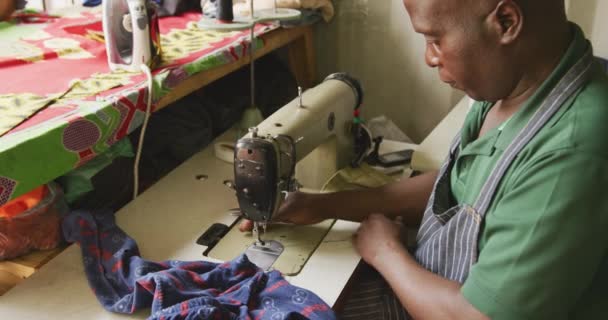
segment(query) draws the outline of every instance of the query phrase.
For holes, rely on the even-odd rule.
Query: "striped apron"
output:
[[[481,226],[496,191],[502,178],[517,155],[563,105],[565,101],[581,88],[589,80],[593,59],[591,49],[569,70],[545,99],[526,125],[513,140],[506,149],[481,189],[477,199],[473,205],[465,204],[450,207],[451,200],[450,173],[460,148],[460,133],[451,146],[450,152],[439,173],[422,220],[417,237],[417,247],[415,251],[415,259],[426,269],[445,278],[462,283],[466,280],[472,265],[476,263],[478,256],[478,239]],[[341,319],[408,319],[407,313],[401,306],[393,292],[380,292],[391,288],[385,283],[380,283],[375,279],[362,281],[360,287],[364,290],[356,290],[351,298],[346,302]],[[402,309],[397,312],[395,305]]]

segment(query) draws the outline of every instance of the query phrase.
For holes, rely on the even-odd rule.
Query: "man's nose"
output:
[[[435,48],[432,44],[427,44],[425,54],[425,61],[428,66],[432,68],[438,67],[440,64],[440,60],[438,56],[438,54]]]

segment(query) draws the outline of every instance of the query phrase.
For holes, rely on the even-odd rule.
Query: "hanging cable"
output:
[[[141,157],[145,135],[145,132],[147,127],[151,112],[152,99],[153,89],[153,79],[150,68],[146,65],[142,63],[141,68],[147,78],[147,103],[145,115],[140,134],[134,163],[134,170],[133,193],[133,200],[135,200],[139,192],[139,164]]]

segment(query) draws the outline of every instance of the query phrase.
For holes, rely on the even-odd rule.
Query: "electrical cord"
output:
[[[140,134],[134,163],[134,170],[133,193],[133,200],[135,200],[139,192],[139,164],[141,157],[145,135],[146,130],[149,120],[151,114],[151,110],[153,89],[153,79],[150,68],[146,64],[142,64],[141,67],[142,72],[146,75],[148,84],[147,89],[147,103],[145,115]]]

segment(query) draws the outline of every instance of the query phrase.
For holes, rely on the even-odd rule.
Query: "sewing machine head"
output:
[[[322,184],[338,170],[350,164],[358,164],[366,154],[371,144],[371,139],[367,134],[363,134],[358,115],[362,97],[362,90],[357,81],[345,74],[332,74],[317,86],[308,90],[268,118],[239,140],[236,145],[234,159],[234,185],[242,214],[248,219],[254,221],[254,229],[260,223],[265,227],[266,222],[271,220],[289,192],[296,191],[301,183],[305,187],[320,190]]]
[[[268,135],[264,137],[258,135],[258,128],[250,128],[250,135],[240,139],[237,143],[235,151],[235,184],[240,208],[245,217],[255,222],[265,222],[270,220],[280,204],[281,200],[286,193],[298,190],[295,178],[296,150],[296,142],[291,136],[283,135]]]

